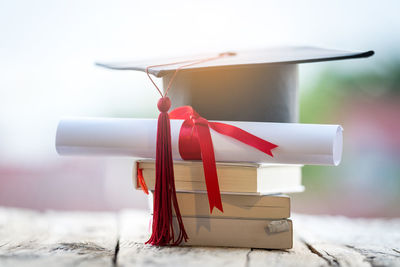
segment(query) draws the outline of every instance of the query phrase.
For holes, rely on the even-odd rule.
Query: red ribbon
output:
[[[169,113],[170,119],[180,119],[184,120],[180,130],[179,139],[179,152],[182,159],[187,160],[202,160],[210,209],[210,214],[215,206],[218,210],[223,211],[219,187],[213,146],[210,132],[210,128],[219,133],[233,138],[239,141],[255,148],[273,157],[271,150],[279,146],[251,134],[237,127],[231,125],[218,122],[210,122],[203,118],[190,106],[184,106],[174,109]]]

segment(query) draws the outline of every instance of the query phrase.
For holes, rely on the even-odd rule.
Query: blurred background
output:
[[[55,133],[59,119],[66,116],[156,117],[157,94],[144,73],[105,70],[94,66],[95,61],[133,60],[210,52],[231,51],[281,45],[311,45],[348,50],[375,50],[375,57],[364,59],[306,64],[300,65],[301,122],[343,124],[345,138],[343,159],[340,167],[320,167],[306,166],[302,172],[306,192],[293,195],[293,211],[320,214],[339,214],[355,217],[389,217],[400,216],[400,76],[400,22],[398,1],[292,1],[174,1],[99,1],[1,0],[0,8],[0,205],[35,209],[86,210],[116,210],[124,208],[146,208],[147,200],[143,193],[133,189],[132,176],[133,159],[127,158],[105,158],[59,157],[54,149]]]

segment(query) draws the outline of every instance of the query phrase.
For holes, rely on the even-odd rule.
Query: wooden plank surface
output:
[[[272,250],[241,248],[180,247],[154,247],[143,244],[148,239],[149,217],[145,211],[126,210],[117,214],[111,213],[49,212],[42,213],[33,211],[5,208],[0,208],[0,266],[203,266],[294,266],[400,266],[400,219],[350,219],[342,217],[293,215],[294,235],[294,248],[289,250]]]
[[[115,214],[107,213],[88,213],[52,212],[40,213],[26,210],[6,209],[0,209],[0,266],[113,266],[114,253],[117,242],[117,223]]]
[[[393,219],[389,220],[381,219],[351,219],[343,217],[321,216],[310,216],[295,214],[292,219],[297,222],[295,230],[300,236],[301,240],[328,262],[329,264],[339,266],[400,266],[400,219]]]
[[[121,231],[119,252],[118,257],[118,266],[198,266],[202,267],[207,266],[245,266],[247,254],[251,249],[233,248],[221,248],[199,247],[154,247],[143,244],[149,238],[148,231],[150,217],[142,212],[126,211],[120,214]]]

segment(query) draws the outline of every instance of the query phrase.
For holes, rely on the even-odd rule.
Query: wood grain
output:
[[[343,217],[323,216],[311,216],[295,214],[293,218],[296,222],[294,231],[298,233],[303,242],[320,254],[330,265],[339,266],[400,266],[400,255],[399,251],[400,243],[400,219],[351,219]]]
[[[154,247],[144,244],[148,238],[149,216],[143,211],[128,210],[117,213],[49,212],[43,213],[20,209],[0,208],[0,266],[189,266],[211,267],[216,266],[390,266],[400,266],[400,219],[350,219],[342,217],[322,216],[313,216],[296,214],[292,217],[295,235],[293,250],[275,250],[215,247]]]
[[[246,256],[250,249],[232,248],[187,247],[154,247],[143,244],[149,237],[148,233],[149,221],[149,216],[142,212],[134,211],[125,211],[120,214],[121,232],[120,243],[120,247],[118,255],[118,266],[195,266],[204,267],[204,265],[211,266],[244,266],[246,261]]]
[[[52,212],[40,213],[26,210],[4,209],[0,209],[0,266],[79,266],[83,265],[88,266],[113,266],[114,251],[117,243],[117,225],[116,216],[110,213],[84,213]]]

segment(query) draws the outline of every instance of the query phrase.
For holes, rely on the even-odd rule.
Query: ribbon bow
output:
[[[237,127],[228,124],[217,122],[211,122],[200,116],[191,106],[184,106],[174,109],[169,113],[170,119],[180,119],[184,120],[180,130],[179,139],[179,152],[182,159],[187,160],[202,160],[210,209],[211,214],[214,207],[223,212],[222,204],[219,187],[213,146],[210,132],[210,128],[219,133],[228,136],[257,149],[273,157],[271,150],[278,146],[249,133]]]

